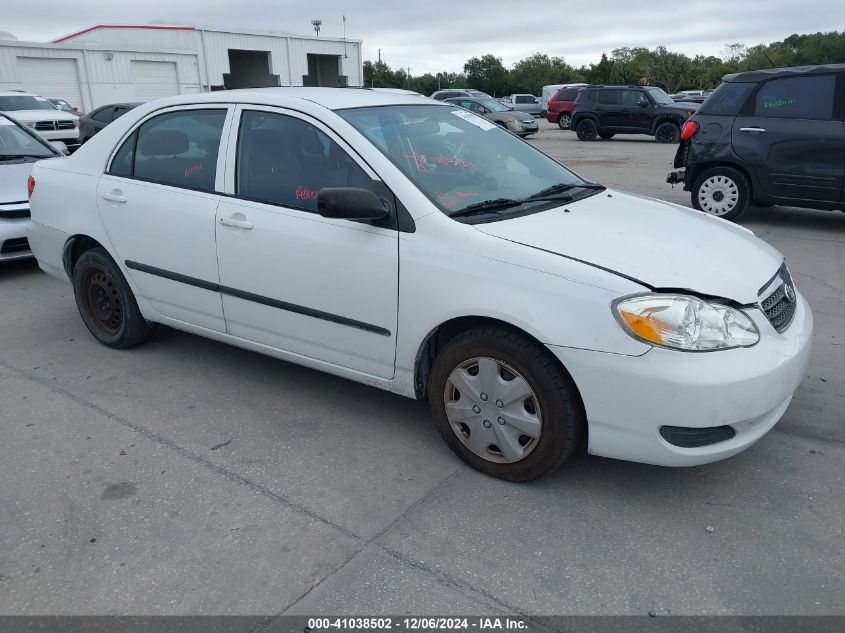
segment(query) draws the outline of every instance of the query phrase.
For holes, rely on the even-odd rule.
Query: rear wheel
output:
[[[655,129],[655,138],[656,142],[664,144],[679,143],[680,128],[674,123],[668,122],[663,122]]]
[[[428,389],[429,402],[439,431],[453,452],[471,466],[489,475],[517,482],[529,481],[549,473],[566,460],[576,448],[583,425],[583,416],[575,387],[570,378],[543,347],[512,331],[493,327],[481,327],[462,333],[450,341],[435,358]]]
[[[104,249],[96,248],[85,252],[80,256],[73,269],[73,287],[77,306],[84,323],[97,340],[107,346],[122,349],[135,346],[145,341],[152,331],[153,325],[144,319],[141,314],[129,285],[116,264]]]
[[[570,113],[561,113],[558,119],[557,123],[560,129],[567,130],[571,128],[572,119]]]
[[[579,140],[584,141],[594,141],[598,134],[598,129],[595,122],[591,119],[584,119],[577,124],[576,133]]]
[[[696,178],[691,191],[692,203],[695,209],[729,220],[734,220],[744,211],[748,204],[750,197],[750,187],[747,180],[743,174],[737,170],[729,167],[715,167],[705,171]]]

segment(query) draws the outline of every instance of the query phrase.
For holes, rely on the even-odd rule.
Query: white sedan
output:
[[[528,144],[482,118],[448,104],[394,91],[275,88],[181,96],[144,104],[108,126],[67,160],[37,163],[32,175],[30,244],[43,270],[72,282],[80,315],[93,336],[108,347],[127,348],[142,343],[159,323],[427,401],[444,440],[460,458],[485,473],[517,482],[549,473],[583,444],[596,455],[670,466],[702,464],[734,455],[760,439],[782,416],[806,370],[814,321],[808,304],[797,291],[781,254],[745,229],[689,209],[604,188],[584,180]]]

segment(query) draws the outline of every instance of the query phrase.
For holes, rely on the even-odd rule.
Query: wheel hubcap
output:
[[[703,211],[713,215],[719,216],[727,214],[735,208],[739,197],[739,191],[735,182],[726,176],[719,175],[713,176],[704,181],[699,189],[698,198],[699,203]]]
[[[108,274],[100,270],[96,270],[89,273],[85,282],[85,303],[89,313],[96,327],[106,334],[113,335],[118,332],[122,324],[123,312],[121,299],[112,279]]]
[[[569,115],[562,115],[560,118],[559,122],[561,127],[565,128],[569,128],[571,124],[571,119]]]
[[[499,463],[514,463],[528,456],[536,447],[542,431],[542,419],[538,401],[533,389],[521,374],[502,361],[487,357],[468,359],[451,372],[444,391],[444,400],[447,417],[453,430],[462,443],[475,454],[490,462]]]

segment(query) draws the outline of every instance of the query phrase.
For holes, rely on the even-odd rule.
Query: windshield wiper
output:
[[[30,158],[47,158],[51,156],[49,155],[22,154],[0,154],[0,160],[10,160]]]
[[[558,183],[529,196],[524,200],[537,200],[569,191],[576,188],[594,190],[605,190],[604,186],[594,183],[570,184],[562,183]]]
[[[458,210],[448,213],[449,217],[454,217],[472,215],[483,213],[497,209],[513,207],[521,205],[523,201],[506,198],[498,198],[472,204]]]

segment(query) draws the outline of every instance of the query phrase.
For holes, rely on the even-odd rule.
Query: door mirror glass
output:
[[[318,213],[323,217],[353,220],[381,220],[388,216],[388,206],[375,194],[365,189],[354,187],[327,187],[319,190],[317,200]]]
[[[61,141],[50,141],[51,146],[58,151],[65,155],[69,155],[69,150],[65,143]]]

